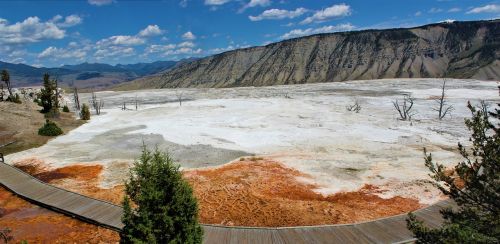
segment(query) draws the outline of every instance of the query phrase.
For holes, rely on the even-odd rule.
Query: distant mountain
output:
[[[235,50],[180,64],[164,73],[145,77],[120,85],[117,89],[159,88],[180,87],[214,87],[259,86],[340,81],[366,79],[420,77],[436,78],[440,77],[469,78],[491,80],[500,80],[500,19],[489,21],[480,21],[441,23],[432,24],[419,27],[381,30],[369,30],[324,34],[320,34],[287,40],[263,46]]]
[[[61,68],[75,71],[85,71],[104,72],[126,72],[127,70],[120,67],[114,66],[108,64],[98,63],[88,63],[87,62],[83,63],[74,65],[65,65],[61,66]]]
[[[67,74],[72,73],[72,71],[64,69],[56,68],[39,68],[23,64],[16,64],[8,63],[0,61],[0,69],[7,69],[9,72],[11,76],[18,76],[27,77],[36,76],[40,76],[39,78],[41,79],[41,77],[44,73],[54,73]]]
[[[119,64],[115,67],[127,70],[132,71],[139,76],[144,76],[153,74],[161,72],[173,67],[178,63],[175,61],[155,61],[157,62],[149,63],[143,63],[131,64],[123,65]]]
[[[101,89],[145,76],[168,70],[170,68],[175,66],[178,63],[174,61],[159,61],[151,63],[142,63],[122,65],[123,64],[114,65],[95,63],[85,63],[74,65],[66,65],[56,68],[47,68],[41,67],[39,68],[23,64],[13,64],[0,61],[0,70],[5,69],[9,71],[13,85],[17,87],[26,86],[41,85],[43,74],[48,73],[57,78],[62,86],[76,86],[80,88],[92,88]]]

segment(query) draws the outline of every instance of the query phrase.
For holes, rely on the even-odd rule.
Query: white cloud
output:
[[[191,55],[198,54],[202,53],[202,49],[199,48],[197,49],[188,48],[184,47],[186,48],[181,48],[173,50],[167,50],[164,54],[164,56],[175,55],[183,54],[184,55]]]
[[[184,8],[187,7],[188,3],[188,0],[181,0],[179,3],[180,6]]]
[[[222,5],[231,1],[232,0],[205,0],[204,3],[206,5]]]
[[[194,43],[189,41],[185,41],[185,42],[180,43],[176,46],[183,48],[181,47],[187,48],[185,47],[191,48],[195,47],[195,44]]]
[[[54,16],[51,20],[50,18],[49,22],[53,22],[54,23],[59,21],[64,18],[62,17],[64,16],[58,15]]]
[[[43,51],[39,54],[38,53],[38,58],[42,58],[61,59],[83,59],[85,58],[87,54],[85,50],[80,49],[68,48],[67,49],[50,46]]]
[[[349,31],[355,29],[355,28],[356,27],[349,23],[344,23],[346,24],[341,24],[333,26],[325,26],[318,28],[296,29],[290,31],[290,32],[284,34],[279,38],[283,39],[287,39],[304,36],[321,33],[327,33],[343,31]]]
[[[439,13],[443,11],[443,10],[439,8],[433,8],[435,7],[431,8],[428,12],[429,13]]]
[[[446,12],[452,13],[456,12],[460,12],[462,10],[459,8],[455,7],[450,9]]]
[[[300,23],[303,24],[307,24],[315,22],[322,22],[335,18],[343,17],[348,16],[350,15],[352,11],[350,6],[343,3],[342,4],[338,4],[315,12],[313,16],[307,18]]]
[[[148,46],[145,50],[146,53],[154,53],[165,52],[169,50],[175,49],[176,47],[176,45],[175,44],[159,45],[156,44]]]
[[[55,39],[61,39],[65,37],[65,30],[59,28],[56,24],[49,21],[47,22],[41,22],[39,18],[35,16],[36,17],[29,17],[23,21],[15,23],[16,24],[9,25],[8,21],[4,19],[0,19],[0,43],[5,44],[22,44],[38,42],[42,40]]]
[[[103,39],[97,42],[97,45],[102,46],[118,45],[127,46],[140,45],[145,43],[146,42],[144,38],[139,37],[135,36],[122,35],[118,35],[116,36],[112,36],[108,38]]]
[[[272,3],[271,0],[252,0],[245,6],[250,7],[255,7],[259,6],[264,7],[268,6]]]
[[[449,24],[454,22],[457,20],[451,19],[446,19],[439,22],[444,23],[448,23]]]
[[[148,25],[145,29],[141,30],[138,35],[144,37],[148,37],[160,35],[164,33],[164,30],[160,29],[161,28],[157,25]]]
[[[95,44],[100,47],[117,45],[122,46],[130,46],[141,45],[146,43],[148,37],[160,35],[165,31],[160,29],[158,25],[148,25],[145,29],[141,30],[137,35],[118,35],[109,37],[101,40]]]
[[[500,13],[500,5],[494,4],[488,4],[490,5],[481,6],[483,7],[478,7],[474,8],[467,12],[467,14],[471,14],[488,13]]]
[[[304,8],[296,8],[298,9],[292,11],[279,9],[272,9],[266,10],[259,15],[257,16],[249,16],[250,21],[258,21],[266,19],[271,19],[278,20],[288,18],[288,19],[292,19],[300,16],[307,12],[308,10]]]
[[[188,40],[195,40],[196,38],[196,36],[190,31],[187,32],[182,35],[182,37],[183,39]]]
[[[158,53],[162,56],[183,55],[193,55],[202,53],[202,49],[198,48],[198,49],[193,48],[196,46],[193,42],[187,41],[176,44],[158,45],[152,45],[148,46],[145,50],[144,56],[147,56],[149,54]]]
[[[257,7],[257,6],[264,7],[271,5],[272,1],[270,0],[250,0],[250,2],[249,2],[242,7],[239,11],[239,12],[243,12],[244,11],[248,8]]]
[[[64,27],[69,27],[77,25],[82,23],[83,21],[83,20],[80,16],[76,15],[70,15],[66,17],[65,16],[64,22],[60,23],[56,23],[59,19],[56,18],[60,16],[59,14],[57,17],[56,15],[53,19],[57,26]]]
[[[189,41],[185,41],[177,44],[171,44],[161,45],[155,44],[148,46],[145,50],[146,53],[155,53],[171,51],[171,50],[183,48],[194,48],[196,45],[193,43]]]
[[[26,61],[24,58],[31,54],[26,50],[24,49],[17,49],[7,46],[1,46],[0,49],[1,60],[6,62],[13,63],[26,63]]]
[[[92,5],[99,6],[107,5],[113,3],[113,0],[88,0],[88,3]]]
[[[94,56],[97,60],[101,60],[106,58],[117,57],[124,57],[131,56],[135,54],[135,50],[131,47],[115,46],[109,46],[111,47],[102,48],[98,48],[96,52],[95,51]]]
[[[418,16],[417,17],[421,15],[423,13],[421,11],[417,11],[414,15],[414,16]]]

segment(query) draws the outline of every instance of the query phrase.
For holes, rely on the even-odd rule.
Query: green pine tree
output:
[[[10,99],[13,96],[11,88],[10,77],[10,75],[8,71],[7,70],[3,70],[0,72],[1,80],[2,81],[6,84],[9,95],[8,96]]]
[[[80,113],[80,118],[83,120],[90,120],[90,110],[88,105],[84,103],[82,106]]]
[[[121,239],[121,243],[201,243],[203,234],[202,229],[197,220],[198,210],[197,202],[193,195],[192,189],[189,185],[183,178],[178,166],[174,165],[173,161],[168,154],[161,152],[157,149],[153,152],[149,151],[144,145],[140,158],[134,164],[130,171],[130,176],[125,185],[125,189],[126,195],[123,200],[124,212],[122,219],[125,226],[120,234]]]
[[[498,107],[494,112],[488,112],[484,103],[481,108],[475,108],[469,102],[468,107],[472,113],[472,119],[466,119],[465,124],[472,133],[470,140],[473,148],[467,149],[459,143],[458,149],[465,160],[456,165],[454,169],[457,176],[452,176],[448,173],[443,165],[433,163],[431,154],[426,153],[425,163],[432,173],[431,175],[439,189],[458,204],[458,209],[454,210],[449,208],[441,211],[445,221],[442,227],[438,229],[429,229],[416,219],[415,215],[410,214],[407,223],[409,229],[413,232],[419,243],[500,243],[500,237],[500,136],[499,132],[500,128],[500,119]],[[492,121],[497,120],[496,126]]]
[[[43,88],[41,89],[40,96],[40,101],[42,108],[43,106],[42,113],[47,113],[51,111],[53,107],[53,105],[55,94],[55,85],[51,79],[50,80],[50,75],[46,73],[43,77]]]

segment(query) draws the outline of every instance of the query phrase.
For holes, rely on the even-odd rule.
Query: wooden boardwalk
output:
[[[204,231],[204,243],[341,243],[401,243],[414,241],[411,233],[406,228],[406,214],[361,223],[338,225],[271,228],[231,227],[208,225],[203,225]],[[98,225],[119,231],[123,226],[121,220],[122,208],[117,205],[88,197],[44,183],[14,167],[4,163],[0,163],[0,184],[21,197],[31,202],[64,214]],[[438,227],[442,222],[439,212],[441,208],[453,205],[451,201],[446,200],[415,212],[418,217],[426,222],[429,227]]]

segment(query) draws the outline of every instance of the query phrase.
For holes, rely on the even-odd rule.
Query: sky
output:
[[[0,3],[0,60],[5,62],[22,63],[39,67],[56,67],[66,64],[76,64],[86,62],[95,63],[124,64],[165,60],[179,60],[184,58],[208,56],[230,50],[252,46],[260,46],[286,39],[320,33],[370,29],[382,29],[398,27],[412,27],[436,22],[490,19],[500,18],[500,0],[346,0],[342,1],[330,0],[151,0],[147,1],[131,0],[89,0],[25,1],[3,0]]]

